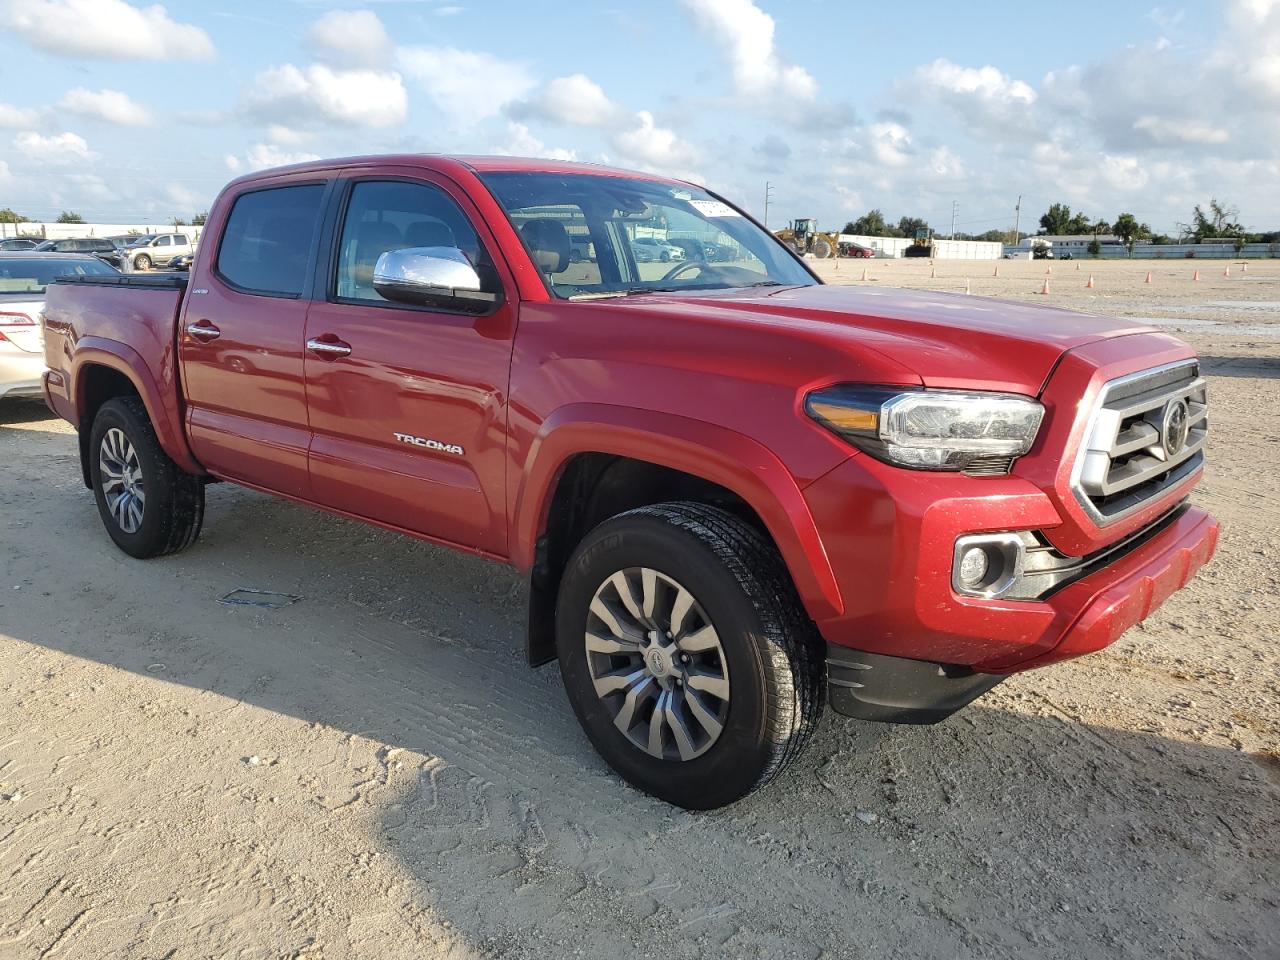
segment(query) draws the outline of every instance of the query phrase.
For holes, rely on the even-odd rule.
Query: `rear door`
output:
[[[506,554],[505,457],[507,390],[515,325],[514,286],[493,240],[466,196],[446,179],[414,170],[411,176],[358,176],[343,182],[330,264],[307,320],[305,369],[312,438],[310,460],[315,500],[350,513],[498,555]],[[487,316],[391,303],[374,291],[371,275],[381,253],[416,246],[460,249],[477,269],[488,289],[506,291],[505,301]]]
[[[309,291],[316,266],[319,225],[331,182],[321,174],[252,184],[217,211],[209,236],[218,247],[198,265],[190,280],[179,340],[191,445],[196,458],[215,475],[301,498],[310,498],[307,459],[310,432],[307,416],[302,353]]]

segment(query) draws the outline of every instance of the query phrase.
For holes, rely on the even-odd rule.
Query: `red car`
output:
[[[874,258],[876,255],[874,248],[851,242],[840,244],[840,248],[841,256],[849,258]]]
[[[1107,646],[1188,581],[1213,553],[1219,525],[1187,498],[1202,473],[1207,428],[1205,383],[1193,352],[1176,338],[1133,322],[960,296],[823,285],[790,250],[730,202],[692,184],[596,166],[510,159],[407,155],[318,162],[252,174],[227,186],[215,204],[189,276],[129,276],[52,284],[46,309],[47,403],[79,430],[83,477],[112,539],[130,557],[154,557],[190,546],[202,527],[205,482],[220,478],[516,566],[529,576],[528,661],[557,661],[572,705],[595,748],[632,784],[677,804],[702,809],[732,802],[775,776],[802,750],[826,705],[848,716],[909,723],[936,723],[1012,674]],[[730,260],[638,263],[631,240],[643,235],[698,237],[734,253]],[[594,259],[573,263],[571,237],[590,237]]]

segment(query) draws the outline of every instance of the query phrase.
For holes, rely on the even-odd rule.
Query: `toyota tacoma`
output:
[[[1208,427],[1206,385],[1192,350],[1174,337],[1131,322],[1018,303],[922,292],[825,285],[789,249],[735,205],[698,185],[606,167],[508,158],[392,156],[314,162],[242,176],[219,195],[188,276],[79,277],[51,285],[45,306],[46,402],[78,430],[82,471],[111,539],[129,556],[149,559],[188,547],[200,533],[206,484],[225,480],[513,565],[529,578],[527,660],[558,663],[569,700],[592,744],[624,779],[689,809],[727,805],[774,777],[803,749],[825,706],[850,717],[917,724],[939,722],[1011,674],[1103,649],[1188,581],[1213,553],[1219,525],[1187,498],[1202,473]],[[701,240],[669,263],[640,252],[667,236]]]

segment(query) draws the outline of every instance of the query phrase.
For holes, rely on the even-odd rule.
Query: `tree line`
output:
[[[30,218],[20,214],[9,208],[2,208],[0,212],[0,223],[17,224],[36,222]],[[168,222],[175,227],[190,225],[203,226],[208,218],[208,211],[204,211],[191,217],[189,221],[177,216],[172,217]],[[59,215],[54,222],[62,224],[83,224],[87,222],[79,212],[64,210]]]
[[[1053,203],[1039,219],[1039,235],[1095,236],[1089,252],[1095,252],[1101,235],[1113,236],[1130,249],[1139,241],[1148,240],[1153,243],[1231,241],[1239,246],[1253,242],[1271,243],[1280,241],[1280,231],[1252,232],[1241,226],[1239,208],[1213,197],[1206,206],[1196,204],[1189,222],[1177,224],[1177,237],[1157,233],[1131,213],[1122,211],[1113,221],[1092,217],[1082,212],[1074,212],[1066,203]],[[903,216],[895,224],[888,221],[882,211],[876,208],[845,224],[842,232],[850,234],[914,239],[921,236],[932,236],[933,232],[925,218]],[[989,230],[978,234],[956,232],[954,239],[992,242],[1018,243],[1031,234],[1002,230]]]

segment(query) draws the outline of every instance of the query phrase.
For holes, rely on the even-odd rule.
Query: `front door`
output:
[[[472,547],[498,556],[506,556],[505,455],[507,391],[516,308],[510,296],[492,314],[480,317],[436,308],[407,306],[386,301],[374,290],[372,274],[380,254],[396,249],[438,247],[462,250],[490,289],[514,289],[503,264],[492,257],[493,238],[478,235],[475,224],[482,223],[460,190],[415,171],[412,178],[354,178],[348,182],[336,230],[337,246],[324,299],[314,302],[307,319],[305,369],[311,430],[310,467],[314,498],[323,504],[433,538]]]
[[[316,238],[328,184],[312,181],[249,191],[237,197],[223,224],[211,224],[219,239],[216,258],[205,258],[191,278],[179,341],[191,446],[197,459],[215,475],[297,497],[310,497],[307,451],[310,439],[304,382],[303,349],[308,296],[316,258]]]

